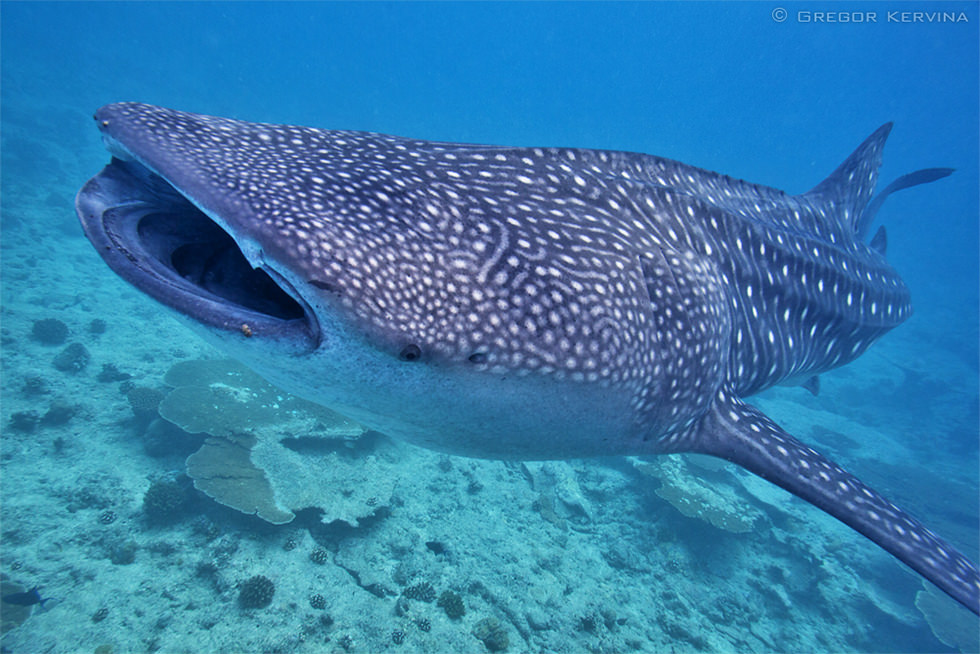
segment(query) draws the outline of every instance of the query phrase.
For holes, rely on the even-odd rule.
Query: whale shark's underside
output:
[[[946,175],[947,169],[930,169],[901,178],[871,201],[889,124],[875,131],[830,177],[805,194],[794,196],[662,158],[624,152],[555,148],[523,148],[437,143],[378,134],[250,123],[125,102],[100,108],[94,117],[113,160],[80,190],[75,205],[85,232],[112,270],[192,322],[222,347],[279,386],[388,434],[423,446],[467,456],[521,459],[698,452],[725,458],[805,499],[859,531],[977,613],[980,576],[970,561],[912,517],[826,458],[792,437],[742,398],[778,383],[802,383],[854,359],[912,313],[907,287],[886,260],[884,230],[865,242],[875,212],[889,192]]]

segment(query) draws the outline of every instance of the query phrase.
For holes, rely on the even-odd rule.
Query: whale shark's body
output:
[[[843,470],[789,435],[741,398],[778,383],[804,380],[852,360],[911,314],[908,290],[884,257],[883,231],[867,246],[862,240],[880,200],[868,211],[889,124],[876,131],[826,181],[798,197],[650,155],[577,149],[497,147],[436,143],[377,134],[250,123],[125,102],[104,107],[94,116],[114,160],[78,193],[77,210],[87,235],[116,273],[198,325],[224,348],[288,391],[331,407],[380,431],[428,447],[468,456],[531,459],[693,451],[723,457],[791,491],[856,528],[977,613],[980,578],[974,565],[911,517]],[[933,172],[897,184],[906,186],[946,174]]]

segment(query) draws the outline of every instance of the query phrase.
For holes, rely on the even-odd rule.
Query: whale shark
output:
[[[819,374],[852,361],[912,313],[908,288],[886,259],[884,229],[865,242],[876,212],[889,192],[949,175],[949,169],[929,169],[905,176],[873,198],[889,123],[876,130],[830,176],[807,193],[792,195],[664,158],[618,151],[452,144],[371,133],[246,122],[135,103],[117,103],[98,108],[94,118],[111,159],[77,194],[76,210],[86,235],[113,271],[199,329],[204,336],[286,391],[329,407],[373,429],[424,447],[463,456],[519,460],[694,452],[724,458],[793,493],[854,528],[974,612],[980,612],[980,574],[972,562],[916,519],[777,425],[744,399],[775,384],[812,383]]]

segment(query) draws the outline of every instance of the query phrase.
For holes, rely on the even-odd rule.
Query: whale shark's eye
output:
[[[421,350],[416,344],[409,344],[403,348],[399,354],[399,358],[404,361],[417,361],[421,356]]]
[[[479,351],[472,354],[468,357],[469,361],[475,364],[479,364],[486,363],[488,359],[488,356],[486,352]]]

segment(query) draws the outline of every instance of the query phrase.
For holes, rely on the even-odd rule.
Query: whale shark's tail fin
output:
[[[818,185],[799,198],[818,208],[826,221],[839,221],[837,225],[851,230],[860,241],[866,238],[874,218],[886,198],[896,191],[941,179],[955,171],[951,168],[931,168],[919,170],[899,177],[877,194],[873,195],[878,179],[884,145],[894,124],[890,122],[878,128],[832,173]],[[872,244],[876,250],[883,252],[884,232]]]
[[[730,461],[808,501],[863,534],[912,568],[975,613],[980,614],[980,574],[974,564],[912,517],[834,463],[789,435],[761,412],[727,393],[720,393],[712,409],[692,431],[669,446],[672,451],[691,451],[716,456]]]
[[[949,168],[930,168],[916,171],[897,178],[876,195],[864,209],[855,225],[855,231],[858,238],[863,240],[867,234],[874,218],[881,206],[890,194],[903,189],[922,184],[929,183],[948,176],[953,173],[955,169]]]

